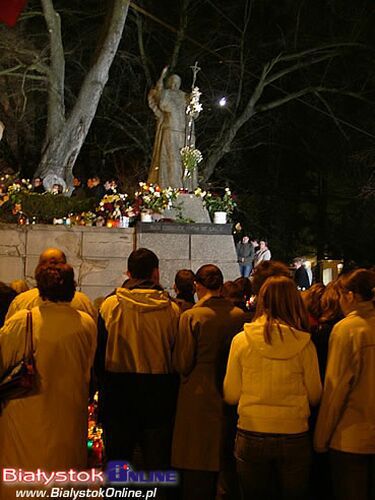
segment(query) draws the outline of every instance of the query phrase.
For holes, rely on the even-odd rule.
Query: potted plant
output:
[[[211,217],[215,223],[225,224],[232,214],[236,206],[236,203],[229,188],[225,188],[223,196],[210,192],[206,192],[203,198],[204,205],[208,210]]]

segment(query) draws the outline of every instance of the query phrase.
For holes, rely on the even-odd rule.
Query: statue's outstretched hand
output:
[[[161,78],[164,79],[168,71],[169,67],[169,65],[166,65],[163,69],[161,74]]]

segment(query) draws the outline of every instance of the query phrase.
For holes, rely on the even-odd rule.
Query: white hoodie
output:
[[[227,403],[238,404],[239,428],[245,430],[264,433],[291,434],[308,431],[309,404],[313,406],[319,403],[322,390],[316,351],[308,333],[292,329],[288,325],[280,324],[282,336],[276,326],[271,329],[272,344],[265,343],[263,334],[266,317],[262,316],[252,323],[245,324],[244,331],[233,338],[224,383],[224,396]]]

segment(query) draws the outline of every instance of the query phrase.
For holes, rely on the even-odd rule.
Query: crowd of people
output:
[[[26,397],[3,402],[0,418],[0,466],[29,470],[65,470],[87,468],[87,402],[97,390],[99,395],[99,421],[103,424],[106,462],[116,460],[136,463],[140,470],[177,470],[181,480],[175,488],[159,488],[158,497],[188,500],[233,499],[310,499],[367,500],[375,498],[375,479],[375,342],[374,271],[360,268],[342,275],[327,286],[317,282],[304,291],[300,291],[287,265],[265,258],[255,265],[250,278],[242,276],[235,281],[225,282],[221,270],[214,264],[202,265],[196,273],[184,268],[176,274],[173,299],[160,285],[158,256],[142,247],[129,255],[126,281],[105,299],[97,310],[83,293],[75,290],[74,273],[61,249],[50,248],[43,252],[35,272],[37,287],[20,293],[1,284],[0,376],[23,356],[26,332],[27,311],[31,309],[35,357],[38,380],[36,390]],[[1,485],[0,499],[14,498],[14,489]]]
[[[73,177],[73,189],[70,196],[78,199],[95,198],[98,202],[106,195],[114,194],[118,189],[118,180],[114,178],[110,178],[102,182],[101,178],[96,174],[94,174],[85,181],[82,177],[76,176]],[[38,194],[42,194],[48,191],[54,194],[63,194],[64,187],[60,184],[54,184],[49,187],[45,186],[41,177],[35,177],[32,182],[32,191]]]

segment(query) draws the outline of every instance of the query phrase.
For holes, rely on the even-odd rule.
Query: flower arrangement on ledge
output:
[[[121,216],[125,216],[128,217],[133,215],[133,210],[129,198],[127,194],[115,193],[117,194],[105,195],[102,199],[96,209],[97,217],[101,216],[105,219],[110,219],[115,220],[120,219]]]
[[[178,190],[171,188],[161,189],[158,185],[141,182],[139,184],[139,190],[135,194],[135,201],[134,208],[136,214],[143,211],[158,213],[162,212],[164,209],[172,207],[173,201],[178,197]]]
[[[168,208],[174,208],[178,213],[179,205],[175,202],[179,194],[189,192],[185,188],[178,189],[169,188],[163,189],[159,185],[141,182],[136,193],[130,196],[125,193],[106,194],[98,204],[94,198],[79,200],[61,194],[55,195],[49,192],[41,194],[33,192],[30,181],[26,179],[17,179],[13,176],[0,177],[0,221],[21,224],[50,223],[72,225],[102,226],[113,227],[128,227],[142,214],[152,214],[159,213]],[[229,189],[225,189],[222,195],[196,188],[194,195],[200,198],[212,217],[215,211],[225,211],[229,217],[233,214],[236,203]]]
[[[202,191],[201,188],[197,188],[194,195],[201,197],[204,205],[207,209],[212,217],[215,212],[225,212],[229,218],[233,215],[234,209],[236,208],[237,204],[229,188],[225,188],[224,193],[222,196],[218,194],[207,191]]]

